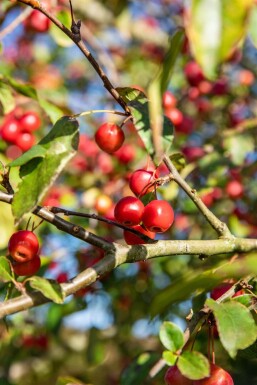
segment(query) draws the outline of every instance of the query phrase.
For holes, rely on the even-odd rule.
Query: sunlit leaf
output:
[[[34,276],[28,279],[29,283],[32,288],[37,290],[41,292],[43,295],[51,300],[56,303],[59,304],[63,303],[64,299],[64,298],[61,287],[57,282],[52,282],[44,278],[36,276]]]
[[[179,356],[178,360],[177,365],[181,373],[186,377],[192,380],[196,380],[209,376],[210,372],[210,365],[208,359],[202,354],[196,351],[185,351]]]

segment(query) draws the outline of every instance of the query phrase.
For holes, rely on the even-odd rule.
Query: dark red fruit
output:
[[[177,366],[172,366],[167,370],[164,378],[165,382],[166,385],[190,385],[194,383],[189,379],[183,376],[179,370]]]
[[[187,63],[185,67],[184,72],[188,82],[191,86],[197,86],[201,83],[200,82],[204,80],[204,76],[202,71],[199,65],[195,61],[191,61]]]
[[[126,230],[124,230],[124,239],[128,245],[146,244],[144,243],[146,243],[143,239],[136,235]],[[139,225],[131,227],[135,230],[149,237],[149,238],[154,239],[155,235],[155,233],[145,229],[141,226]]]
[[[122,198],[116,205],[114,211],[114,215],[116,220],[122,224],[128,226],[133,226],[137,225],[141,222],[144,211],[144,206],[142,202],[137,198],[130,196],[129,196]]]
[[[30,276],[36,274],[36,272],[40,269],[41,263],[40,257],[38,255],[33,258],[34,259],[29,260],[26,262],[20,263],[16,262],[12,264],[13,269],[15,274],[19,276]]]
[[[37,130],[40,127],[41,123],[40,119],[37,113],[33,111],[29,111],[22,115],[23,116],[19,119],[19,123],[22,131],[30,132],[33,131]]]
[[[243,186],[241,182],[237,180],[232,180],[228,182],[226,186],[226,192],[231,199],[238,199],[242,197],[244,193],[244,189]]]
[[[161,233],[167,231],[171,226],[174,220],[174,212],[172,208],[167,201],[163,200],[153,200],[145,206],[145,207],[142,219],[144,226],[150,231]]]
[[[108,153],[113,153],[119,149],[122,145],[124,141],[125,138],[124,133],[120,127],[118,125],[110,123],[103,123],[98,129],[95,134],[95,140],[98,146],[104,151]]]
[[[33,135],[31,133],[27,132],[22,132],[24,133],[20,133],[17,138],[15,143],[22,151],[26,151],[30,149],[34,144],[35,143],[35,139]]]
[[[175,97],[170,91],[166,91],[163,96],[163,105],[164,109],[174,109],[172,108],[176,107],[177,101]]]
[[[23,263],[33,259],[37,254],[39,249],[39,245],[38,240],[36,236],[33,232],[26,230],[22,230],[14,233],[11,237],[8,244],[8,252],[11,257],[16,261],[20,263]]]
[[[233,379],[232,378],[228,372],[212,363],[211,365],[211,369],[210,376],[201,380],[193,381],[193,385],[234,385]]]
[[[155,172],[153,171],[148,170],[144,169],[139,169],[132,173],[129,180],[129,186],[132,192],[137,196],[142,196],[154,190],[154,184],[151,184],[154,182],[155,178]]]
[[[225,282],[222,283],[213,289],[212,290],[210,294],[210,297],[215,300],[216,300],[219,298],[230,289],[233,285],[233,283]],[[244,290],[239,290],[232,296],[235,297],[236,297],[244,294]]]

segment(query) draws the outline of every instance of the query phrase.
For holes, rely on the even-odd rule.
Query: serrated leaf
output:
[[[133,119],[134,124],[138,133],[141,138],[148,153],[153,159],[155,154],[153,145],[151,127],[149,115],[149,109],[148,100],[145,94],[137,89],[129,88],[118,88],[116,89],[128,105],[129,105]]]
[[[162,357],[166,363],[166,364],[170,366],[174,366],[178,357],[178,356],[173,353],[170,351],[164,351],[162,355]]]
[[[30,278],[29,277],[28,281],[31,287],[41,292],[43,295],[51,300],[56,303],[59,304],[63,303],[64,299],[64,298],[60,284],[56,282],[52,282],[44,278],[36,276],[34,276]]]
[[[56,385],[85,385],[87,384],[83,383],[79,380],[73,377],[67,376],[63,377],[59,377],[57,380]],[[89,385],[88,383],[87,385]]]
[[[142,385],[142,384],[144,380],[148,375],[150,370],[156,362],[159,357],[156,353],[145,352],[138,356],[123,372],[121,376],[120,384],[123,385]]]
[[[184,335],[181,329],[175,324],[171,322],[167,321],[165,321],[161,326],[159,336],[161,341],[165,348],[172,352],[176,352],[183,347],[184,343]]]
[[[209,376],[210,372],[210,365],[208,359],[202,354],[196,351],[184,351],[179,357],[177,363],[177,365],[181,373],[186,377],[192,380],[198,380],[203,378]]]
[[[14,280],[12,274],[11,266],[9,261],[6,257],[2,256],[0,258],[0,282],[9,282]]]
[[[2,105],[2,109],[4,114],[7,114],[14,109],[15,105],[15,100],[13,96],[12,92],[9,86],[3,82],[1,80],[0,82],[0,104]]]
[[[186,28],[193,54],[201,66],[206,76],[212,79],[215,78],[219,64],[231,55],[236,46],[245,35],[246,33],[248,17],[253,1],[251,0],[229,0],[225,1],[217,0],[192,0],[191,5],[186,15]]]
[[[30,160],[24,164],[22,160],[22,165],[20,169],[20,173],[21,181],[15,194],[12,204],[12,210],[17,223],[19,222],[26,213],[33,211],[33,210],[59,175],[68,162],[75,154],[78,147],[79,134],[78,131],[78,123],[76,119],[69,117],[63,117],[57,121],[50,132],[37,144],[44,149],[39,153],[45,157],[35,157],[31,159],[29,154],[28,157]],[[19,157],[15,162],[15,164],[19,164]],[[31,155],[35,155],[32,149]],[[22,157],[26,156],[25,153]]]
[[[236,355],[239,349],[244,349],[251,345],[256,341],[257,335],[257,327],[251,313],[249,309],[240,303],[235,301],[232,301],[218,304],[217,302],[211,299],[206,299],[206,305],[213,311],[217,326],[221,343],[233,359]]]

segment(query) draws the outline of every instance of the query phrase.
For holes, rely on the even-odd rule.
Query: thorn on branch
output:
[[[81,39],[81,35],[80,31],[81,25],[81,20],[78,20],[76,23],[74,16],[72,4],[71,0],[69,0],[70,7],[71,13],[72,22],[71,27],[71,31],[73,34],[74,40],[78,43]]]

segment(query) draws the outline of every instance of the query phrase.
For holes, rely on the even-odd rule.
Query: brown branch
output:
[[[28,5],[37,10],[41,12],[46,16],[61,30],[74,42],[90,63],[96,72],[102,80],[104,86],[112,96],[120,105],[126,113],[127,115],[131,114],[129,108],[125,102],[115,88],[105,73],[82,40],[78,38],[78,33],[75,34],[69,29],[61,23],[58,19],[42,6],[40,2],[36,0],[16,0],[22,3]]]
[[[205,218],[213,228],[218,234],[220,238],[233,238],[233,236],[225,223],[219,220],[207,207],[203,202],[198,195],[196,190],[191,188],[185,180],[181,177],[176,168],[168,156],[165,155],[163,160],[173,177],[173,179],[186,193],[191,199]]]

